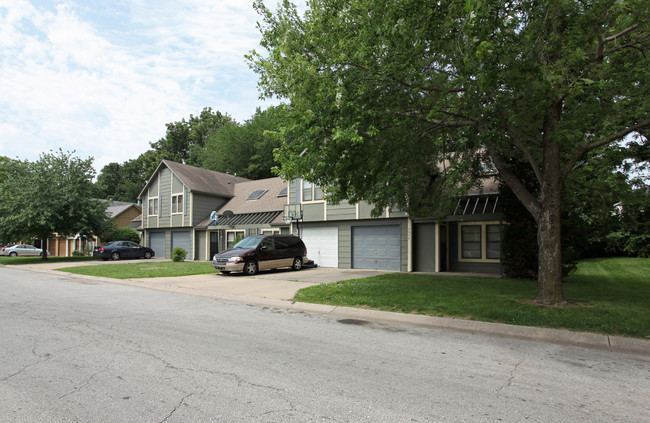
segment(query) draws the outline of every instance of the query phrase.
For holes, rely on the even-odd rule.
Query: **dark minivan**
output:
[[[308,260],[306,247],[301,239],[294,235],[262,235],[244,238],[230,249],[224,251],[214,256],[212,262],[213,268],[227,274],[234,272],[242,272],[248,275],[254,275],[260,270],[267,270],[288,267],[299,271]]]

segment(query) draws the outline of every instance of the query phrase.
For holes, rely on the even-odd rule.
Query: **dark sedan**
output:
[[[144,247],[133,242],[127,241],[115,241],[99,247],[95,247],[93,253],[93,258],[100,258],[104,260],[118,260],[121,258],[143,258],[148,259],[152,258],[155,254],[153,250],[147,247]]]

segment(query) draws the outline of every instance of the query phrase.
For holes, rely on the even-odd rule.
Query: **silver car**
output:
[[[14,245],[10,247],[3,247],[1,252],[0,250],[0,255],[15,257],[18,256],[38,256],[42,255],[42,249],[35,247],[31,245]]]

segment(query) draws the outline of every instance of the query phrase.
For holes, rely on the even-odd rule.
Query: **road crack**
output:
[[[515,364],[513,368],[510,373],[510,375],[503,385],[494,391],[498,394],[497,395],[506,388],[510,387],[516,375],[519,366],[525,362],[525,359],[515,363]]]

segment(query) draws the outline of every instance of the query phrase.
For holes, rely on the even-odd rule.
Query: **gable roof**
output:
[[[141,208],[134,203],[118,201],[110,200],[107,209],[107,213],[110,218],[114,218],[118,216],[126,211],[132,207],[136,207],[139,211]]]
[[[140,193],[139,198],[146,191],[156,175],[158,174],[162,166],[169,168],[190,190],[194,192],[212,195],[216,195],[229,198],[233,196],[234,192],[234,187],[237,183],[249,181],[249,179],[188,165],[167,160],[162,160],[156,169],[154,173]]]

